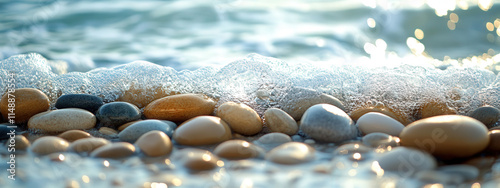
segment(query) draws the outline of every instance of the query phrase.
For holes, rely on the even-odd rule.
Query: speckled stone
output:
[[[31,145],[30,142],[25,136],[21,135],[17,135],[14,137],[14,141],[11,141],[12,138],[10,139],[5,143],[8,148],[9,146],[7,145],[12,144],[16,146],[14,146],[16,150],[26,150]]]
[[[169,121],[159,120],[143,120],[145,121],[140,121],[129,126],[122,131],[118,134],[119,139],[126,142],[134,142],[141,136],[146,133],[150,131],[156,130],[164,132],[164,133],[170,137],[172,137],[176,126],[175,123]]]
[[[422,118],[426,118],[441,115],[448,115],[457,114],[456,110],[453,109],[449,107],[448,106],[445,101],[430,101],[423,104],[420,109],[420,113]]]
[[[489,140],[488,129],[479,121],[470,117],[458,115],[441,115],[419,120],[412,123],[403,129],[400,135],[401,145],[410,147],[419,148],[443,159],[452,159],[468,157],[483,151],[489,145]]]
[[[283,133],[269,133],[260,137],[257,141],[262,144],[281,144],[289,142],[293,142],[292,141],[291,137]]]
[[[139,120],[141,117],[141,113],[139,109],[135,105],[125,102],[113,102],[102,105],[99,109],[96,114],[96,116],[100,122],[98,123],[103,126],[114,128],[116,127],[132,121]]]
[[[78,108],[86,110],[90,112],[95,113],[104,103],[102,99],[102,98],[93,95],[87,94],[67,94],[59,97],[55,103],[55,107],[59,109],[68,108]]]
[[[144,108],[144,115],[149,119],[159,119],[172,121],[177,122],[181,122],[198,116],[207,115],[211,115],[214,111],[216,102],[204,95],[200,94],[181,94],[177,95],[169,96],[153,101]]]
[[[475,109],[470,115],[470,117],[477,119],[489,128],[491,128],[500,118],[500,110],[497,108],[490,106],[485,106]]]
[[[332,96],[327,94],[323,94],[317,91],[309,89],[297,87],[295,87],[284,92],[285,94],[282,99],[278,100],[279,103],[282,108],[281,109],[287,113],[296,120],[300,120],[307,109],[314,105],[323,103],[326,104],[330,104],[335,106],[343,110],[345,110],[343,103],[338,99]]]
[[[42,137],[35,140],[30,148],[33,153],[40,155],[46,155],[51,153],[62,152],[66,151],[69,147],[69,143],[65,140],[61,138],[53,136],[44,136],[46,137]]]
[[[172,161],[178,161],[185,167],[191,171],[198,171],[211,170],[217,167],[222,167],[224,164],[219,158],[211,153],[211,152],[204,150],[192,148],[186,148],[188,149],[184,149],[176,151],[171,158]]]
[[[395,148],[376,157],[376,159],[383,170],[387,171],[391,171],[398,174],[403,177],[409,177],[415,174],[420,171],[428,170],[432,170],[436,168],[437,164],[435,158],[429,154],[420,150],[415,149],[401,146]]]
[[[91,138],[86,138],[77,140],[71,143],[69,147],[69,150],[79,153],[89,153],[98,148],[108,144],[111,143],[107,140],[102,138],[89,137]]]
[[[10,137],[11,136],[7,133],[10,133],[14,131],[14,135],[15,133],[15,129],[7,127],[12,124],[0,124],[0,140],[9,139]]]
[[[297,142],[290,142],[281,145],[273,149],[266,154],[266,159],[272,162],[280,164],[288,164],[286,165],[305,163],[314,160],[315,156],[315,149],[308,145],[303,143]]]
[[[263,126],[262,121],[257,112],[248,106],[244,104],[240,104],[232,102],[226,102],[218,107],[217,112],[217,116],[223,120],[230,126],[231,130],[237,133],[248,136],[257,134],[262,130]]]
[[[93,114],[88,111],[82,109],[72,108],[65,108],[67,109],[54,110],[40,113],[32,117],[28,122],[28,128],[34,130],[42,132],[46,132],[55,133],[71,130],[77,129],[82,130],[89,129],[93,128],[96,124],[96,118]]]
[[[174,133],[173,138],[178,144],[185,145],[207,145],[219,143],[228,140],[232,137],[231,131],[228,125],[223,120],[218,117],[210,116],[200,116],[189,120],[185,122],[178,127]]]
[[[41,91],[37,89],[29,88],[24,88],[20,89],[16,89],[14,94],[15,96],[15,117],[14,119],[16,124],[21,123],[27,122],[30,118],[36,114],[49,110],[50,106],[50,102],[48,97]],[[8,119],[9,107],[8,97],[8,93],[5,93],[0,101],[0,111],[4,119]]]
[[[384,114],[377,112],[369,112],[360,117],[357,121],[356,124],[361,132],[361,133],[365,135],[370,133],[379,132],[388,134],[394,136],[399,136],[399,135],[404,128],[405,126],[396,120]]]
[[[98,148],[91,152],[90,156],[92,157],[101,158],[112,158],[114,159],[128,157],[134,154],[136,149],[135,150],[135,146],[129,143],[125,142],[118,142],[114,143],[108,144]]]
[[[152,157],[155,157],[167,155],[171,152],[173,147],[170,139],[164,132],[156,130],[154,130],[142,135],[139,139],[138,138],[136,143],[135,143],[145,155]]]
[[[295,120],[288,114],[284,111],[280,109],[276,108],[270,108],[265,111],[264,116],[265,123],[266,125],[271,131],[283,133],[291,136],[297,134],[298,130],[298,126]]]
[[[469,181],[476,180],[479,176],[479,170],[477,167],[469,165],[459,164],[457,165],[450,165],[439,167],[437,170],[444,173],[449,174],[455,174],[459,175],[464,178],[465,181]]]
[[[380,148],[395,147],[399,146],[400,139],[397,137],[395,137],[385,133],[374,132],[366,135],[362,138],[362,141],[364,145],[375,148]]]
[[[488,132],[490,140],[487,149],[486,147],[486,151],[495,152],[500,152],[500,130],[491,130]]]
[[[69,130],[64,132],[57,136],[64,139],[69,142],[72,142],[79,139],[88,138],[93,137],[90,134],[84,131],[80,130]]]
[[[340,142],[345,141],[356,138],[357,134],[357,128],[354,123],[348,115],[343,111],[335,106],[328,104],[318,104],[309,108],[304,114],[301,120],[300,128],[304,133],[317,141],[324,142]]]
[[[249,142],[242,140],[229,140],[220,144],[214,149],[213,153],[218,156],[224,158],[234,160],[263,157],[265,153],[265,151],[261,148]]]

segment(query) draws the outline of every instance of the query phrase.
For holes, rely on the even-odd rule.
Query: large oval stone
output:
[[[468,157],[480,152],[488,146],[489,140],[488,129],[479,121],[470,117],[458,115],[441,115],[415,121],[404,128],[400,135],[401,145],[411,147],[422,149],[438,157],[445,159]]]
[[[104,103],[102,99],[102,98],[93,95],[87,94],[67,94],[59,97],[55,103],[55,107],[59,109],[68,108],[77,108],[84,109],[93,113],[95,113]]]
[[[315,157],[315,149],[308,145],[303,143],[297,142],[290,142],[281,145],[273,149],[266,154],[266,159],[275,163],[284,164],[298,164],[307,162],[312,161]]]
[[[28,129],[38,130],[42,132],[51,132],[53,133],[62,132],[75,129],[82,130],[89,129],[93,128],[96,124],[96,117],[90,112],[82,109],[72,108],[65,108],[67,109],[62,109],[44,112],[43,112],[32,117],[28,122]]]
[[[170,139],[164,132],[156,130],[154,130],[145,134],[140,137],[139,138],[135,144],[140,148],[142,152],[148,156],[152,157],[156,157],[170,154],[170,151],[171,153],[173,147]]]
[[[176,130],[173,135],[173,139],[178,143],[184,145],[206,145],[219,143],[228,140],[232,137],[231,131],[228,125],[223,120],[218,117],[210,116],[200,116],[185,122],[179,126]]]
[[[49,110],[50,106],[50,102],[48,96],[41,91],[37,89],[29,88],[23,88],[21,89],[16,89],[14,93],[5,93],[2,97],[0,101],[0,111],[4,119],[8,119],[9,113],[10,113],[9,109],[14,109],[15,117],[14,119],[16,124],[21,123],[27,122],[31,117],[39,113]],[[15,99],[15,105],[13,108],[9,107],[9,99]],[[16,97],[9,96],[9,94],[13,95]]]
[[[133,124],[129,126],[119,133],[118,136],[120,140],[128,142],[134,142],[140,137],[144,134],[150,131],[157,130],[163,132],[170,137],[174,136],[173,135],[174,130],[176,126],[175,123],[169,121],[161,120],[143,120],[145,121],[140,121]]]
[[[141,113],[139,109],[135,105],[125,102],[113,102],[102,105],[96,113],[96,117],[100,120],[100,125],[108,127],[115,128],[128,122],[139,120],[141,117]]]
[[[178,95],[168,96],[154,101],[147,105],[144,109],[144,115],[149,119],[159,119],[172,121],[176,122],[180,122],[185,121],[194,117],[204,115],[209,115],[213,113],[216,104],[213,100],[202,94],[180,94]]]
[[[377,112],[369,112],[360,117],[356,123],[359,129],[362,133],[366,135],[367,134],[377,132],[385,133],[394,136],[398,136],[405,126],[396,120],[384,114]]]
[[[284,111],[280,109],[276,108],[270,108],[265,111],[264,116],[265,121],[266,125],[271,131],[283,133],[291,136],[296,134],[298,131],[298,126],[295,120],[288,114]]]
[[[354,123],[348,115],[338,107],[328,104],[318,104],[311,107],[306,111],[301,119],[300,128],[305,134],[318,141],[323,142],[340,142],[356,138],[357,134],[357,129]]]
[[[231,130],[237,133],[244,135],[253,135],[258,133],[262,130],[263,124],[262,126],[262,121],[257,112],[248,106],[244,104],[240,104],[232,102],[227,102],[219,106],[217,110],[217,116],[219,117],[230,126]]]
[[[264,156],[265,151],[261,148],[249,142],[242,140],[229,140],[220,144],[214,149],[213,153],[218,156],[223,158],[235,160],[251,158],[262,157]]]
[[[69,143],[65,140],[61,138],[53,136],[46,136],[37,139],[34,141],[30,148],[32,152],[41,155],[46,155],[52,153],[59,152],[63,152],[67,150],[69,146]]]

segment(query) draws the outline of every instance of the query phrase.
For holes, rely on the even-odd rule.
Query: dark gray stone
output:
[[[99,109],[96,114],[97,119],[100,121],[100,125],[108,127],[115,128],[128,122],[139,120],[141,117],[141,113],[138,107],[130,103],[124,102],[112,102],[103,105]]]
[[[11,133],[11,131],[14,131],[14,135],[16,132],[15,132],[16,130],[12,128],[10,128],[7,126],[11,124],[4,123],[6,124],[0,124],[0,140],[9,139],[10,135],[7,133]]]
[[[104,103],[102,99],[102,98],[93,95],[85,94],[67,94],[59,97],[55,103],[55,107],[59,109],[68,108],[77,108],[84,109],[93,113],[97,113],[96,112]]]
[[[358,131],[353,121],[344,111],[337,107],[329,104],[317,104],[307,109],[303,116],[301,120],[300,129],[308,136],[319,142],[333,142],[337,143],[349,140],[356,138]]]
[[[118,134],[120,140],[133,143],[134,142],[141,136],[149,131],[158,130],[163,132],[171,138],[177,125],[174,123],[170,121],[162,120],[145,120],[133,124],[126,128]]]
[[[471,113],[470,117],[477,119],[489,128],[490,128],[499,120],[500,116],[500,110],[497,108],[490,106],[484,106],[478,108]]]

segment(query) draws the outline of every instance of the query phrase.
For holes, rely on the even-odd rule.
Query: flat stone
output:
[[[367,113],[372,112],[378,112],[386,115],[398,121],[404,125],[407,125],[412,122],[410,118],[404,113],[399,110],[395,109],[392,109],[386,106],[382,103],[378,103],[374,105],[372,105],[362,106],[358,108],[353,110],[350,115],[351,118],[355,121],[356,121],[362,116]]]
[[[68,108],[78,108],[86,110],[90,112],[95,113],[104,103],[102,99],[102,98],[93,95],[87,94],[67,94],[59,97],[55,103],[55,107],[59,109]]]
[[[304,163],[314,160],[315,156],[315,149],[308,145],[303,143],[297,142],[290,142],[281,145],[273,149],[266,154],[266,159],[272,162],[280,164],[286,164],[288,165]]]
[[[436,168],[437,164],[435,158],[429,154],[420,150],[415,149],[406,147],[400,146],[382,154],[376,158],[381,168],[386,171],[391,171],[403,177],[407,178],[412,176],[420,171],[428,170],[432,170]]]
[[[89,137],[91,138],[85,138],[77,140],[73,142],[69,145],[69,150],[79,153],[89,153],[98,148],[108,144],[111,143],[107,140],[102,138]]]
[[[470,114],[470,117],[474,118],[478,120],[488,127],[488,128],[492,128],[492,127],[500,118],[500,110],[497,108],[490,106],[484,106],[476,109]]]
[[[479,173],[480,173],[478,168],[474,166],[461,164],[457,164],[459,165],[450,165],[439,167],[437,170],[444,173],[449,174],[455,174],[459,175],[464,178],[465,181],[470,181],[475,180],[479,177]]]
[[[14,131],[15,133],[15,129],[7,127],[11,124],[0,124],[0,140],[9,139],[10,137],[11,136],[7,133],[10,133]]]
[[[265,151],[261,148],[249,142],[242,140],[229,140],[220,144],[214,149],[213,153],[218,156],[224,158],[234,160],[246,159],[251,158],[256,158],[263,157],[265,153]]]
[[[257,141],[262,144],[281,144],[289,142],[293,142],[292,141],[291,137],[283,133],[269,133],[260,137]]]
[[[150,131],[156,130],[164,132],[164,133],[170,137],[172,137],[176,126],[175,123],[169,121],[161,120],[144,120],[133,124],[126,128],[118,134],[119,139],[126,142],[130,142],[132,143],[136,141],[136,140],[144,134]]]
[[[479,121],[470,117],[458,115],[441,115],[419,120],[408,125],[400,134],[401,144],[403,146],[418,148],[427,151],[432,154],[443,159],[452,159],[469,157],[482,151],[488,146],[489,140],[488,129]]]
[[[319,104],[330,104],[335,106],[345,111],[345,108],[342,102],[338,99],[330,95],[321,93],[317,91],[309,89],[297,87],[294,87],[284,92],[285,94],[282,99],[278,100],[282,110],[287,113],[296,120],[300,120],[307,109],[314,105]]]
[[[366,135],[362,138],[362,143],[367,146],[374,148],[384,148],[391,147],[391,148],[399,146],[400,139],[397,137],[395,137],[385,133],[374,132]]]
[[[280,109],[276,108],[270,108],[265,111],[264,116],[265,123],[266,125],[271,131],[283,133],[291,136],[297,134],[298,130],[298,126],[295,120],[288,114],[284,111]]]
[[[110,136],[116,136],[118,135],[118,131],[115,130],[111,128],[107,127],[101,127],[100,129],[99,127],[99,132],[102,134]]]
[[[15,96],[15,123],[24,123],[28,121],[31,117],[39,113],[49,110],[50,106],[50,102],[48,96],[41,91],[37,89],[29,88],[22,88],[20,89],[16,89],[14,93],[9,93]],[[8,99],[9,99],[8,93],[5,93],[2,97],[0,101],[0,111],[4,119],[8,119],[9,107],[9,103]],[[12,95],[10,98],[12,99]]]
[[[108,127],[115,128],[128,122],[139,120],[141,117],[141,113],[138,107],[132,104],[125,102],[113,102],[102,105],[96,113],[96,117],[100,120],[100,125]]]
[[[30,148],[33,153],[40,155],[45,155],[58,152],[64,152],[68,149],[69,145],[69,143],[65,140],[61,138],[53,136],[45,136],[39,138],[35,140]]]
[[[40,113],[32,117],[28,122],[28,128],[34,130],[46,133],[55,133],[62,132],[75,129],[82,130],[89,129],[93,128],[96,124],[96,117],[90,112],[82,109],[72,108],[62,109],[49,111]]]
[[[379,132],[388,134],[394,136],[399,136],[399,135],[404,128],[405,126],[396,120],[384,114],[377,112],[369,112],[360,117],[356,123],[360,131],[365,135],[370,133]]]
[[[456,110],[453,109],[449,107],[448,106],[445,101],[441,101],[433,100],[434,101],[429,101],[423,104],[420,109],[420,113],[422,118],[426,118],[441,115],[450,115],[457,114]]]
[[[135,144],[137,145],[144,154],[151,157],[155,157],[167,155],[171,152],[173,147],[170,138],[164,132],[156,130],[154,130],[144,134],[140,137],[139,138]]]
[[[490,139],[489,141],[488,148],[487,146],[486,151],[495,152],[500,152],[500,130],[490,130],[488,133]]]
[[[219,158],[211,153],[211,152],[204,150],[192,148],[186,148],[188,149],[184,149],[176,151],[171,158],[172,161],[178,161],[186,168],[192,171],[200,171],[211,170],[217,167],[222,167],[224,164]]]
[[[324,142],[340,142],[345,141],[356,138],[357,134],[357,128],[354,123],[348,115],[343,111],[335,106],[328,104],[318,104],[309,108],[304,114],[301,120],[300,128],[304,133],[317,141]]]
[[[115,143],[107,144],[92,151],[90,155],[91,157],[102,158],[111,158],[116,159],[121,158],[128,157],[134,154],[135,153],[135,149],[134,145],[131,144],[126,142],[117,142]]]
[[[217,112],[217,116],[224,120],[230,127],[233,132],[248,136],[250,135],[254,135],[258,133],[262,130],[263,126],[262,121],[257,112],[248,106],[244,104],[240,104],[232,102],[226,102],[218,107]]]
[[[211,115],[214,111],[216,102],[206,96],[202,94],[179,94],[158,99],[154,101],[147,105],[144,109],[144,115],[149,119],[156,119],[167,120],[177,122],[181,122],[198,116],[207,115]]]
[[[219,143],[228,140],[232,137],[231,131],[228,125],[223,120],[218,117],[210,116],[200,116],[189,120],[180,125],[176,130],[173,135],[173,139],[179,144],[184,145],[207,145]]]
[[[90,134],[84,131],[80,130],[69,130],[64,132],[57,136],[64,139],[69,142],[72,142],[79,139],[88,138],[93,137]]]

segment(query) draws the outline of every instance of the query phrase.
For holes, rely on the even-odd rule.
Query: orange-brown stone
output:
[[[216,102],[208,97],[202,94],[181,94],[177,95],[169,96],[153,101],[144,108],[144,115],[149,119],[156,119],[167,120],[176,122],[180,122],[185,121],[194,117],[204,115],[208,115],[212,114],[215,108]]]
[[[50,106],[50,102],[48,96],[41,91],[37,89],[31,88],[23,88],[21,89],[16,89],[14,93],[9,93],[5,93],[2,97],[0,101],[0,111],[4,119],[8,119],[9,109],[14,109],[15,117],[15,123],[22,123],[26,122],[33,116],[39,113],[49,110]],[[9,107],[9,99],[15,99],[15,106],[12,108]],[[10,98],[9,94],[11,94]]]

